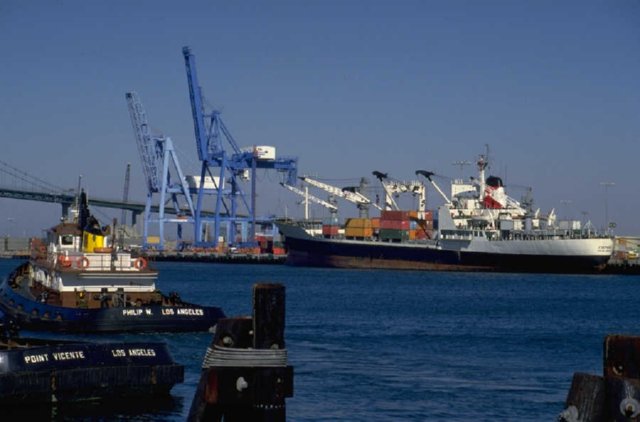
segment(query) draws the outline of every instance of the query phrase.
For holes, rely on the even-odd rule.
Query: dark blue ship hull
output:
[[[183,382],[184,374],[184,367],[175,363],[169,353],[166,344],[141,342],[131,343],[111,343],[99,344],[33,339],[1,339],[0,344],[0,405],[49,403],[102,398],[159,395],[167,395],[174,384]]]
[[[72,308],[52,305],[40,302],[23,294],[23,290],[11,288],[10,282],[15,272],[2,282],[0,286],[0,309],[23,329],[68,332],[131,332],[154,331],[175,332],[198,331],[208,331],[216,324],[217,320],[225,316],[222,310],[217,307],[203,306],[180,301],[174,306],[160,305],[151,305],[99,308]]]
[[[570,273],[598,273],[605,267],[609,257],[600,255],[504,254],[441,249],[431,245],[364,241],[351,241],[317,238],[306,234],[302,228],[284,225],[279,225],[287,251],[287,264],[295,266],[309,266],[347,268],[458,271],[517,272]]]

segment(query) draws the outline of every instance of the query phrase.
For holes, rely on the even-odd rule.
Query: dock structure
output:
[[[264,253],[222,253],[208,252],[178,251],[146,251],[141,255],[149,260],[156,261],[179,262],[198,262],[219,263],[242,264],[258,264],[277,265],[284,264],[286,260],[286,255],[280,254],[280,255]]]
[[[253,290],[253,316],[219,319],[213,340],[207,351],[203,364],[201,378],[192,402],[188,418],[190,422],[211,421],[224,421],[285,422],[286,418],[285,398],[293,396],[293,367],[287,364],[287,354],[284,337],[285,309],[285,288],[279,284],[255,284]]]
[[[640,420],[640,336],[610,335],[605,338],[604,343],[603,376],[580,373],[574,373],[571,386],[565,402],[565,408],[558,417],[558,421],[565,422],[627,422]]]

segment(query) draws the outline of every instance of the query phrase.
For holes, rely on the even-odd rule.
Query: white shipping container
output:
[[[276,156],[276,151],[275,147],[271,146],[254,146],[250,147],[246,147],[241,149],[242,152],[249,152],[254,154],[258,160],[275,160]]]
[[[198,176],[189,175],[184,177],[190,189],[199,189],[200,185],[201,178],[202,177]],[[206,176],[204,182],[204,189],[217,189],[219,185],[219,177]],[[223,185],[224,188],[224,182]]]

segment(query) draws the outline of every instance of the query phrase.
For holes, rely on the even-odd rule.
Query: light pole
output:
[[[608,206],[608,188],[616,185],[615,184],[614,182],[600,182],[600,185],[604,187],[605,199],[605,229],[608,234],[609,232],[609,227]]]
[[[16,219],[12,217],[8,217],[7,220],[7,226],[6,230],[5,237],[9,237],[10,235],[10,230],[12,225],[15,220]]]

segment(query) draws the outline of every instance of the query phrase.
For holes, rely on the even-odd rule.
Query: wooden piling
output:
[[[189,412],[188,421],[226,421],[284,422],[286,418],[285,398],[293,396],[293,368],[287,364],[284,337],[285,311],[285,295],[284,286],[277,284],[256,284],[253,289],[253,317],[224,318],[218,321],[215,334],[204,360],[201,378]]]
[[[574,374],[571,387],[565,403],[565,409],[560,413],[558,420],[564,422],[621,422],[640,421],[640,336],[610,335],[604,339],[603,377],[579,373]]]
[[[565,404],[565,411],[559,416],[559,421],[564,422],[598,422],[603,420],[604,412],[605,386],[603,377],[581,373],[575,373],[573,377],[571,386]]]

